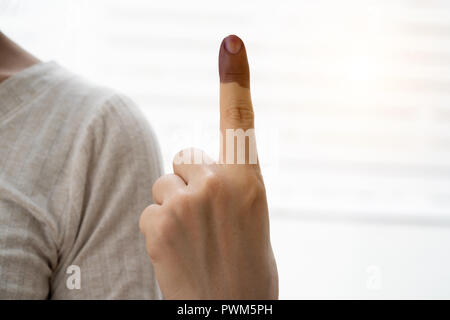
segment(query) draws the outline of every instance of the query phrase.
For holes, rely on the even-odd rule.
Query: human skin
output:
[[[16,44],[4,34],[0,31],[0,83],[15,74],[31,66],[40,62],[39,60]]]
[[[165,299],[278,299],[278,273],[270,241],[268,209],[265,188],[259,164],[234,164],[215,162],[202,151],[194,149],[185,149],[175,156],[173,167],[174,173],[160,177],[153,186],[153,196],[155,203],[144,209],[139,222],[140,228],[146,239],[147,250],[152,261],[157,279]],[[220,90],[220,129],[224,138],[226,129],[241,129],[245,130],[254,128],[254,116],[250,93],[249,70],[244,44],[238,37],[232,35],[224,39],[220,48],[219,58]],[[203,163],[182,163],[181,158],[190,152],[196,152],[203,156]],[[220,153],[226,152],[226,141],[223,141],[223,148]]]

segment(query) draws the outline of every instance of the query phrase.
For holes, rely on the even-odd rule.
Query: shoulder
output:
[[[120,165],[120,160],[127,161],[131,159],[138,164],[152,167],[151,169],[160,173],[161,162],[158,142],[149,121],[131,98],[113,89],[97,85],[59,66],[59,79],[46,95],[51,97],[52,109],[65,124],[65,128],[61,132],[67,136],[65,140],[71,142],[71,153],[76,159],[85,158],[91,165],[95,162],[113,161]]]
[[[117,91],[107,87],[96,84],[60,66],[55,64],[53,72],[53,83],[46,92],[43,93],[44,99],[50,104],[51,112],[59,114],[61,118],[70,119],[70,123],[79,130],[86,129],[95,121],[98,126],[99,122],[119,122],[124,125],[128,125],[132,122],[136,122],[144,126],[148,126],[148,122],[134,102],[127,96]]]

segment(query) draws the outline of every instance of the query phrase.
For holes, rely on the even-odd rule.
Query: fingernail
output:
[[[240,50],[242,46],[242,42],[240,38],[234,35],[230,35],[224,39],[225,48],[229,53],[233,54],[237,54]]]
[[[230,35],[222,41],[219,52],[219,74],[221,83],[236,82],[242,87],[249,88],[250,82],[250,77],[248,61],[244,42],[240,38],[235,35]]]

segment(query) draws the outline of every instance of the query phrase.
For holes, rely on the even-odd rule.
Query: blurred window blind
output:
[[[267,186],[272,216],[373,219],[388,220],[450,221],[450,2],[442,0],[380,1],[343,0],[287,1],[116,1],[6,1],[1,8],[0,28],[44,60],[53,59],[94,81],[113,87],[129,95],[138,103],[153,126],[160,140],[167,172],[175,151],[194,144],[217,156],[218,142],[218,90],[217,57],[221,38],[233,32],[245,39],[250,62],[259,151]]]

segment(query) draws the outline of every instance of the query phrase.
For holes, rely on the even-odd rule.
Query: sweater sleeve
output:
[[[51,281],[50,299],[160,299],[161,295],[153,271],[151,261],[146,252],[144,239],[139,230],[138,223],[140,214],[152,201],[151,189],[154,182],[162,173],[162,168],[159,148],[154,133],[144,117],[132,101],[123,96],[115,94],[90,114],[79,129],[80,133],[75,140],[66,169],[69,187],[68,203],[66,207],[63,245],[60,249],[58,265],[53,274]]]

